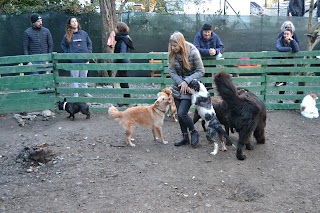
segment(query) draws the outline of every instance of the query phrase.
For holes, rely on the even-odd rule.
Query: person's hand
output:
[[[187,93],[192,94],[192,90],[189,86],[187,89]]]
[[[186,94],[188,87],[188,86],[187,82],[184,81],[179,85],[180,89],[180,93],[182,94]]]
[[[216,50],[214,48],[210,48],[209,51],[209,53],[211,56],[216,55]]]

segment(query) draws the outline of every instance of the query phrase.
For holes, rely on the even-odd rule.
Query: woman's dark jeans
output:
[[[191,106],[191,99],[180,99],[174,98],[174,101],[177,109],[178,119],[182,134],[183,133],[188,133],[188,128],[189,130],[189,131],[193,131],[195,129],[194,126],[193,120],[191,118],[188,114],[189,110]]]

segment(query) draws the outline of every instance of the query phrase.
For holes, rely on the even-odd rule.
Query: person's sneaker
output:
[[[74,93],[73,96],[74,97],[79,97],[78,93]]]
[[[278,82],[274,85],[277,87],[283,86],[284,84],[284,82]]]
[[[91,94],[87,93],[85,93],[84,96],[87,97],[93,97]]]

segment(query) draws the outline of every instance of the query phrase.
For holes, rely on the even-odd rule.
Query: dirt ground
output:
[[[209,154],[213,146],[207,143],[200,124],[196,124],[201,136],[200,146],[195,149],[190,146],[175,147],[172,142],[180,136],[179,126],[170,118],[166,118],[163,126],[165,138],[170,143],[166,145],[153,141],[151,131],[138,127],[135,132],[136,147],[125,146],[125,135],[119,124],[109,119],[106,113],[93,114],[90,120],[86,120],[84,115],[77,114],[75,121],[67,119],[67,113],[63,112],[47,122],[38,117],[21,128],[11,114],[0,116],[0,132],[1,136],[0,157],[0,213],[12,213],[75,212],[79,213],[134,212],[215,212],[219,213],[248,212],[272,213],[279,212],[320,212],[320,154],[319,133],[320,119],[307,119],[301,116],[298,111],[268,111],[266,132],[267,138],[266,145],[256,145],[253,151],[243,150],[248,159],[241,161],[236,159],[235,148],[229,146],[227,152],[220,151],[215,157]],[[32,146],[46,142],[54,154],[54,158],[46,164],[31,167],[26,163],[16,160],[24,146]],[[238,134],[231,134],[232,141],[236,142]]]

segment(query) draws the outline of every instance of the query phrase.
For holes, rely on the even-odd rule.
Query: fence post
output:
[[[166,64],[165,59],[167,58],[163,57],[162,59],[162,63],[160,64],[162,64],[161,77],[162,83],[161,81],[160,88],[161,90],[165,88],[166,87],[165,82],[164,84],[167,75],[165,73],[165,62]],[[165,56],[165,53],[163,53],[163,56]]]
[[[57,96],[58,98],[57,89],[58,88],[59,84],[57,81],[57,77],[59,76],[59,72],[56,68],[57,62],[58,62],[56,58],[55,60],[55,54],[58,52],[54,52],[52,53],[51,54],[52,61],[53,67],[53,79],[55,87],[54,90],[55,88],[55,93],[54,98],[56,103],[57,101]]]
[[[266,69],[266,65],[265,65],[261,67],[265,68],[264,69],[264,72],[262,74],[263,79],[264,79],[262,83],[263,89],[261,92],[261,94],[263,97],[263,101],[264,103],[266,102],[266,98],[267,90],[266,92],[267,88],[267,81],[266,83],[267,79],[267,75],[265,67]]]

